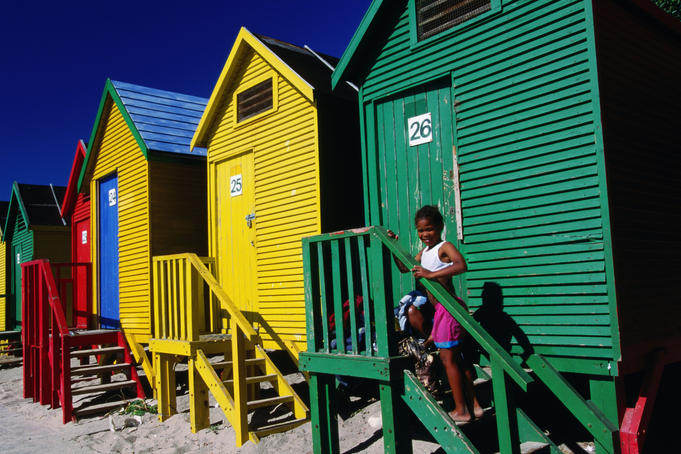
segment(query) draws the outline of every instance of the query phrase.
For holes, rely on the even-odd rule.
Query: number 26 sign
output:
[[[409,146],[413,146],[431,142],[433,141],[432,132],[432,127],[431,112],[424,114],[409,118],[407,119],[408,127]]]

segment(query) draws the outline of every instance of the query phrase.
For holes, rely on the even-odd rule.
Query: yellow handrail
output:
[[[203,296],[203,283],[207,284],[210,291],[217,299],[220,305],[236,323],[248,341],[253,341],[258,338],[258,334],[236,305],[222,288],[206,265],[215,263],[213,258],[200,258],[192,252],[154,257],[154,338],[194,341],[198,339],[203,326],[202,319],[205,312]],[[214,328],[213,323],[215,312],[211,304],[209,310],[211,319],[209,329]]]

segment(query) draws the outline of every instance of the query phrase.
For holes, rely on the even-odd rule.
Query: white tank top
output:
[[[444,240],[432,247],[430,249],[426,248],[422,251],[421,256],[421,266],[426,269],[430,271],[437,271],[444,268],[452,265],[452,263],[448,263],[442,262],[439,258],[439,248],[443,245],[445,241]]]

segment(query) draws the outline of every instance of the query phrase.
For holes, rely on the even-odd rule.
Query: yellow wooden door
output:
[[[255,231],[256,227],[255,210],[253,156],[253,152],[246,152],[220,162],[217,166],[217,194],[218,204],[217,220],[218,224],[217,254],[220,283],[235,303],[242,311],[255,313],[259,310],[256,298],[256,264]],[[247,318],[253,322],[254,316],[246,314]]]

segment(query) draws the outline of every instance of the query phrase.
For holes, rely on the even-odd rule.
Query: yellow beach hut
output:
[[[331,91],[331,75],[337,59],[294,45],[251,33],[241,28],[190,145],[207,149],[208,229],[211,272],[190,254],[154,258],[154,279],[161,304],[156,312],[179,313],[177,322],[156,318],[155,337],[149,344],[154,356],[159,416],[175,413],[175,383],[173,364],[178,356],[188,357],[191,424],[194,432],[210,425],[207,395],[210,391],[236,431],[236,446],[274,432],[287,430],[306,421],[310,411],[273,362],[266,348],[286,351],[295,361],[306,342],[305,307],[301,237],[363,224],[362,185],[356,90],[347,84]],[[220,305],[210,305],[210,313],[220,313],[221,322],[211,325],[210,333],[221,334],[223,340],[210,345],[201,334],[205,308],[202,304],[204,282]],[[208,362],[207,356],[220,348],[232,361]],[[188,282],[180,302],[181,310],[176,311],[176,281]],[[258,396],[258,385],[268,381],[267,396]],[[186,280],[176,270],[193,270]]]
[[[250,320],[259,325],[264,347],[288,350],[295,356],[305,346],[306,336],[301,238],[307,236],[363,224],[362,186],[356,90],[349,85],[339,85],[335,92],[331,90],[331,74],[338,59],[301,47],[252,33],[241,28],[193,138],[191,145],[208,148],[208,184],[209,252],[216,260],[220,284]]]
[[[2,231],[4,228],[9,202],[5,201],[0,201],[0,331],[4,331],[6,328],[6,303],[7,299],[6,294],[6,282],[7,256],[6,252],[7,248],[2,236]]]
[[[89,194],[91,202],[91,252],[93,272],[93,310],[98,316],[100,328],[122,329],[129,343],[146,343],[151,335],[151,263],[153,255],[189,251],[205,256],[206,244],[205,153],[189,153],[189,143],[207,101],[203,98],[121,82],[107,80],[104,89],[78,184],[79,192]]]

